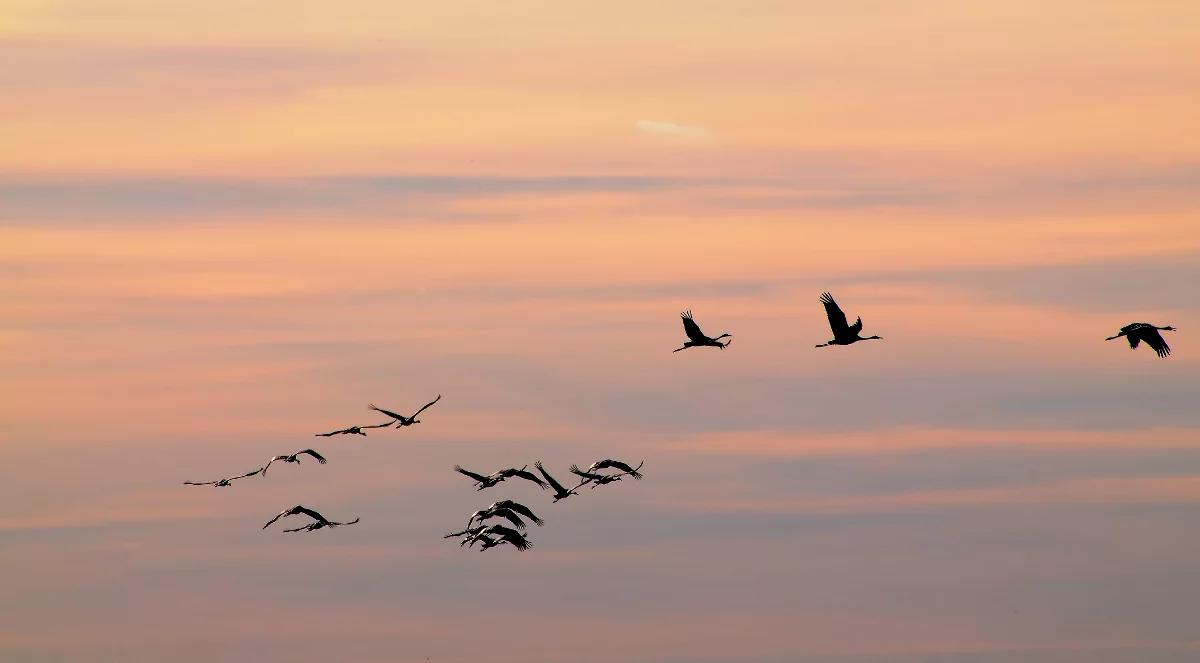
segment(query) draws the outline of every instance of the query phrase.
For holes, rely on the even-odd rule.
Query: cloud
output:
[[[682,136],[683,135],[696,135],[704,132],[702,128],[667,122],[647,120],[639,120],[633,125],[640,131],[653,134]]]

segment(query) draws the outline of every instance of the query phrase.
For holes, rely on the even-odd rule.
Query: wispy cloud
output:
[[[704,132],[703,128],[669,122],[646,120],[640,120],[634,123],[635,128],[642,132],[652,134],[681,136],[686,135],[697,135]]]

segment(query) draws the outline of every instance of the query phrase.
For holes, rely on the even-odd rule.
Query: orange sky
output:
[[[0,403],[0,660],[468,661],[480,654],[502,661],[752,662],[1166,663],[1195,657],[1195,522],[1200,502],[1200,359],[1191,330],[1200,329],[1200,140],[1193,126],[1200,100],[1200,6],[1184,2],[505,3],[0,0]],[[646,481],[615,484],[558,504],[522,486],[475,494],[452,465],[484,470],[542,459],[554,470],[608,456],[646,461]],[[525,500],[547,519],[530,552],[463,553],[439,537],[488,501]],[[367,402],[404,410],[444,393],[420,427],[351,440],[311,435],[370,420]],[[258,531],[269,516],[298,501],[363,524],[299,538]],[[331,458],[219,490],[184,488],[182,480],[216,478],[312,444]],[[830,334],[817,296],[827,289],[882,342],[815,350]],[[1102,339],[1139,320],[1176,326],[1169,360]],[[710,333],[732,332],[731,348],[677,353],[684,308]]]

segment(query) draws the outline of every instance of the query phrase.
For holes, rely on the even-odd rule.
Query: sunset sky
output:
[[[718,663],[1163,663],[1200,659],[1200,97],[1200,3],[1186,1],[828,2],[536,1],[0,0],[0,660],[7,662]],[[558,503],[523,481],[475,493],[453,464],[484,472],[542,461],[557,475],[605,456],[645,462],[645,481],[623,481]],[[548,522],[530,533],[534,550],[463,551],[443,538],[476,509],[506,497],[528,504]],[[880,341],[816,350],[831,335],[818,296],[827,290]],[[274,514],[297,503],[360,525],[299,535],[259,529]],[[326,439],[313,433],[380,421],[367,402],[406,413],[442,393],[417,427]],[[1103,339],[1134,320],[1176,326],[1169,359]],[[220,490],[180,485],[237,474],[311,445],[330,463],[287,465]],[[689,308],[709,334],[733,333],[731,347],[671,353],[684,339],[677,313]]]

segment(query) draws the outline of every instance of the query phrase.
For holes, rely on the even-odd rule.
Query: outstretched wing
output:
[[[577,465],[572,465],[568,468],[570,472],[584,479],[583,484],[585,484],[591,481],[604,479],[601,475],[591,473],[580,470]]]
[[[1153,328],[1148,328],[1139,332],[1139,336],[1156,352],[1159,357],[1167,357],[1171,352],[1169,346],[1161,336],[1158,330]]]
[[[292,514],[296,512],[296,510],[302,508],[298,505],[295,507],[290,508],[282,511],[264,525],[262,529],[265,529],[275,522],[281,518]]]
[[[481,483],[488,481],[488,477],[466,470],[459,465],[455,465],[454,470]]]
[[[535,462],[535,466],[545,479],[548,484],[558,493],[566,492],[565,488],[552,477],[545,469],[540,460]]]
[[[386,423],[374,425],[363,426],[359,426],[356,428],[367,429],[372,429],[377,428],[388,427],[392,426],[396,422],[386,422]]]
[[[1136,349],[1139,345],[1142,339],[1140,337],[1137,333],[1131,333],[1126,335],[1127,340],[1131,348],[1132,349]]]
[[[294,507],[292,511],[297,514],[304,514],[318,521],[330,522],[323,515],[309,508],[297,505],[299,506]]]
[[[531,481],[537,484],[540,488],[545,489],[547,488],[546,483],[541,479],[532,473],[526,470],[518,470],[513,473],[513,476]]]
[[[820,298],[825,308],[831,329],[835,337],[843,336],[849,333],[850,331],[846,316],[832,297],[830,293],[824,292]]]
[[[492,516],[504,518],[520,529],[525,529],[526,525],[516,513],[508,509],[500,508],[492,511]]]
[[[383,409],[373,405],[374,404],[369,404],[369,409],[377,411],[398,420],[398,421],[403,422],[408,420],[408,418],[402,415]]]
[[[435,404],[443,397],[439,394],[434,400],[428,403],[418,410],[411,418],[414,419],[418,416],[425,410]]]
[[[352,429],[345,429],[341,430],[324,433],[315,434],[315,436],[331,437],[331,436],[348,433]],[[392,422],[390,422],[386,425],[392,425]]]
[[[681,317],[685,332],[689,339],[695,342],[701,342],[707,340],[707,338],[693,319],[692,312],[689,310],[681,313]]]
[[[324,464],[328,461],[324,457],[314,450],[312,449],[306,449],[296,453],[297,455],[302,454],[307,454],[311,456],[317,460],[320,464]]]
[[[644,463],[644,460],[637,468],[633,468],[629,465],[621,461],[613,460],[600,461],[606,466],[620,470],[622,474],[626,474],[638,480],[642,479],[643,475],[638,472]]]
[[[272,457],[268,462],[261,470],[263,476],[265,477],[267,471],[269,467],[273,462],[287,458],[287,455],[279,455]]]
[[[515,502],[511,501],[506,501],[506,508],[529,519],[537,525],[540,526],[544,525],[544,520],[538,517],[526,506]]]
[[[259,468],[252,471],[239,476],[231,477],[227,480],[233,481],[232,480],[253,476],[266,471],[264,466],[263,468]]]

